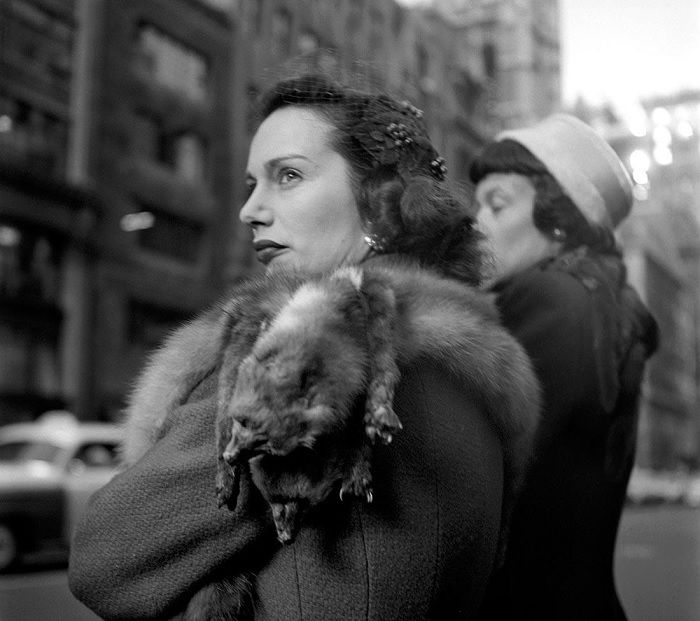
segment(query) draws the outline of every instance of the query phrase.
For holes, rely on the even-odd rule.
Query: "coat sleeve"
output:
[[[199,587],[214,578],[216,570],[226,566],[235,569],[237,562],[248,564],[246,558],[260,541],[274,540],[274,531],[270,531],[264,504],[243,482],[236,512],[217,508],[214,486],[215,476],[215,379],[212,375],[195,391],[188,403],[175,410],[167,421],[165,434],[139,462],[116,477],[93,496],[73,536],[69,566],[69,585],[75,596],[104,619],[151,619],[169,617],[184,606]]]
[[[550,270],[529,272],[517,277],[498,292],[497,303],[505,326],[523,346],[530,357],[541,385],[543,398],[542,421],[539,432],[542,440],[558,437],[562,429],[573,424],[585,424],[585,421],[575,419],[577,412],[590,412],[598,410],[599,390],[593,316],[593,301],[589,293],[577,279],[567,273]]]

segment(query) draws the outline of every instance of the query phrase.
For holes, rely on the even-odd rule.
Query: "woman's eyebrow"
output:
[[[289,154],[273,158],[269,160],[265,163],[265,169],[273,169],[278,166],[285,161],[291,159],[302,159],[311,162],[309,158],[301,154],[291,153],[293,154]]]

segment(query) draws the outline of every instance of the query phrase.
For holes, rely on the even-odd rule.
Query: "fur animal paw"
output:
[[[340,501],[344,500],[347,495],[350,495],[365,499],[370,504],[373,500],[373,493],[371,485],[371,480],[364,479],[360,481],[347,481],[342,484],[339,493]]]
[[[345,496],[350,495],[364,499],[369,503],[373,502],[372,477],[369,461],[361,458],[353,467],[348,477],[343,480],[341,486],[339,494],[341,501],[344,500]]]
[[[278,541],[283,544],[291,543],[294,539],[298,531],[301,514],[299,503],[295,501],[290,501],[283,503],[271,503],[272,514],[276,529]]]
[[[238,495],[240,482],[238,469],[230,466],[220,458],[217,465],[216,484],[216,492],[218,507],[220,508],[226,505],[235,505]]]
[[[384,405],[373,409],[368,409],[365,416],[365,428],[366,434],[371,442],[375,442],[379,439],[382,443],[387,444],[391,443],[393,439],[393,435],[402,429],[402,425],[398,417],[389,405]]]

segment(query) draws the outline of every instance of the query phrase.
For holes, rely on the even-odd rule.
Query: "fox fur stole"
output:
[[[240,470],[247,472],[270,504],[280,542],[291,541],[301,518],[296,502],[271,501],[285,495],[308,500],[311,507],[323,501],[333,489],[372,500],[369,448],[374,441],[388,442],[402,427],[391,406],[401,367],[425,359],[440,365],[478,396],[500,437],[504,451],[504,480],[503,528],[504,534],[529,455],[539,409],[539,386],[525,351],[500,325],[491,296],[417,265],[413,260],[383,256],[323,276],[281,271],[246,281],[214,307],[174,332],[150,358],[131,394],[124,421],[125,437],[121,453],[126,466],[134,463],[156,442],[168,412],[186,400],[193,387],[214,370],[218,371],[217,438],[217,493],[219,504],[235,507]],[[324,476],[313,482],[304,469],[311,458]],[[353,404],[364,395],[364,420],[352,419]],[[506,543],[502,534],[501,556]]]

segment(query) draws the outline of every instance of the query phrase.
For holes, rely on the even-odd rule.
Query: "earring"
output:
[[[363,240],[369,247],[373,251],[377,253],[382,253],[386,251],[385,243],[386,245],[386,240],[373,233],[369,233],[364,235]]]
[[[559,242],[563,242],[566,238],[566,232],[559,228],[554,228],[552,231],[552,236],[553,240]]]

